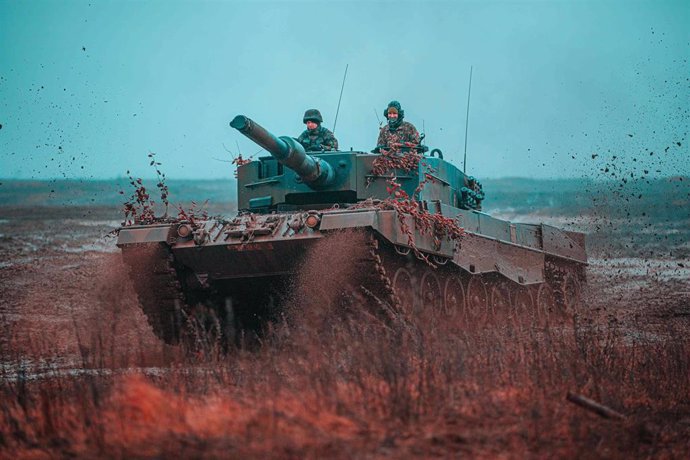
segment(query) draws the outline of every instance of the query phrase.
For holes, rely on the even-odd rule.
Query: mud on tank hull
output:
[[[290,282],[300,273],[303,257],[318,241],[343,231],[350,231],[364,238],[353,238],[353,263],[359,264],[357,275],[342,288],[373,300],[380,307],[378,313],[385,315],[397,311],[437,308],[490,323],[498,314],[520,324],[548,321],[555,314],[574,311],[578,307],[585,278],[586,255],[584,234],[564,231],[542,224],[514,224],[474,211],[439,204],[433,212],[454,217],[466,233],[460,242],[419,233],[411,216],[405,218],[412,235],[403,232],[396,210],[375,208],[341,209],[261,215],[244,213],[230,220],[209,220],[192,224],[179,222],[122,227],[118,241],[142,307],[156,335],[170,345],[188,341],[185,327],[192,319],[201,329],[212,330],[215,339],[228,343],[239,341],[246,331],[256,332],[281,314],[280,303],[290,291]],[[418,252],[410,247],[410,235]]]

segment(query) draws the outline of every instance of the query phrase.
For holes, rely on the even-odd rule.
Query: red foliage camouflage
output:
[[[208,220],[208,212],[205,208],[208,203],[208,200],[205,200],[201,207],[197,209],[197,203],[194,201],[191,202],[191,208],[185,210],[181,205],[177,205],[178,209],[178,220],[188,222],[195,229],[199,221]]]
[[[253,160],[249,159],[245,159],[243,158],[241,153],[235,158],[233,158],[232,163],[233,164],[237,165],[237,167],[239,167],[249,163]],[[234,174],[237,179],[238,176],[238,172],[236,168]]]
[[[415,198],[433,178],[434,169],[425,162],[422,154],[413,150],[406,153],[401,152],[399,148],[395,147],[388,150],[382,150],[380,156],[374,159],[372,171],[374,176],[391,176],[387,181],[388,185],[386,189],[390,197],[382,201],[368,200],[357,205],[357,207],[369,207],[374,206],[383,209],[396,210],[400,228],[407,236],[407,243],[418,258],[424,261],[431,266],[435,266],[425,254],[421,253],[415,243],[414,234],[407,222],[406,216],[410,216],[414,219],[415,228],[421,235],[433,235],[435,245],[440,245],[442,238],[446,237],[458,242],[464,234],[464,229],[458,225],[457,220],[435,213],[431,213]],[[409,196],[398,181],[394,171],[401,170],[406,173],[418,171],[420,164],[425,168],[424,177],[415,190],[413,198]],[[406,143],[404,147],[413,148],[417,145]]]
[[[413,149],[418,146],[414,144],[406,143],[404,144],[394,144],[393,148],[387,150],[381,149],[380,156],[374,159],[372,173],[375,175],[382,176],[397,169],[400,169],[406,172],[416,171],[420,162],[423,158],[422,154],[412,150],[406,153],[401,152],[400,148],[408,148]]]
[[[128,201],[123,204],[123,208],[125,215],[125,219],[122,225],[132,225],[136,223],[149,223],[155,220],[154,208],[155,202],[151,199],[141,178],[135,179],[128,172],[130,183],[135,189]],[[120,191],[120,194],[124,195],[124,191]]]
[[[155,153],[150,152],[147,157],[151,158],[150,165],[154,167],[157,175],[157,182],[156,186],[160,193],[160,198],[165,208],[164,214],[160,217],[156,217],[155,212],[155,202],[151,197],[143,183],[143,178],[133,178],[127,170],[130,184],[134,189],[133,193],[123,205],[123,209],[125,216],[123,226],[134,225],[144,225],[157,222],[178,221],[185,221],[195,226],[199,220],[204,220],[208,218],[207,210],[197,209],[197,204],[192,201],[192,207],[188,210],[184,210],[181,205],[177,204],[178,212],[177,219],[168,217],[169,201],[169,188],[165,182],[166,178],[165,174],[158,168],[163,164],[155,160]],[[119,193],[124,196],[125,192],[122,189]],[[202,207],[206,206],[206,201]]]
[[[237,165],[238,167],[249,163],[253,160],[249,159],[244,159],[242,156],[242,154],[239,154],[238,157],[234,158],[232,161],[232,163]]]

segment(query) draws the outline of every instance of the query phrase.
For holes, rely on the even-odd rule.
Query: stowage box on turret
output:
[[[237,336],[238,329],[259,331],[291,277],[300,269],[300,261],[315,242],[346,229],[364,234],[370,257],[371,270],[361,270],[361,280],[344,280],[343,286],[376,293],[378,300],[411,309],[439,308],[490,321],[493,315],[503,310],[518,321],[543,317],[554,311],[573,311],[579,306],[586,265],[585,235],[542,224],[513,223],[495,218],[480,211],[484,195],[480,183],[443,159],[438,149],[427,156],[422,148],[378,154],[356,151],[307,154],[295,138],[275,136],[248,117],[238,115],[229,124],[271,154],[238,167],[238,214],[235,218],[198,221],[165,221],[121,227],[117,243],[127,264],[142,307],[155,333],[167,343],[175,344],[184,339],[184,323],[202,311],[211,314],[217,335],[228,341]],[[377,279],[368,285],[367,275]]]

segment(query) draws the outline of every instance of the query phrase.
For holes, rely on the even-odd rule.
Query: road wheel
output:
[[[412,312],[415,305],[415,290],[412,275],[405,267],[399,267],[395,272],[392,281],[393,288],[403,306],[408,312]]]
[[[509,316],[509,321],[516,327],[522,327],[531,325],[537,317],[537,313],[535,307],[533,298],[529,288],[522,286],[518,286],[513,293],[512,306]]]
[[[510,291],[508,282],[501,280],[493,282],[491,289],[489,308],[489,318],[496,318],[506,316],[509,312],[511,306],[510,299]]]
[[[443,305],[443,292],[441,283],[435,271],[431,269],[427,269],[421,279],[421,298],[422,304],[420,308],[432,308],[436,311],[440,310]]]
[[[469,280],[467,288],[467,304],[468,320],[472,321],[485,322],[489,307],[489,294],[488,294],[485,282],[480,275],[472,275]]]
[[[446,279],[444,290],[444,311],[448,316],[453,317],[457,315],[466,315],[467,313],[466,309],[465,290],[459,274],[449,274]]]

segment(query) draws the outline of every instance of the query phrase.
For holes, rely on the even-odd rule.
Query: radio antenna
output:
[[[346,68],[345,70],[342,84],[340,94],[337,108],[333,127],[333,133],[335,133],[339,111],[340,106],[343,92],[349,64],[346,64]]]
[[[465,138],[464,147],[463,173],[467,172],[466,171],[467,151],[468,126],[469,120],[470,98],[471,93],[472,71],[473,69],[471,65],[470,73],[468,93],[467,103],[466,120]]]
[[[380,127],[382,126],[382,122],[378,114],[378,112],[376,108],[374,106],[374,112]]]

